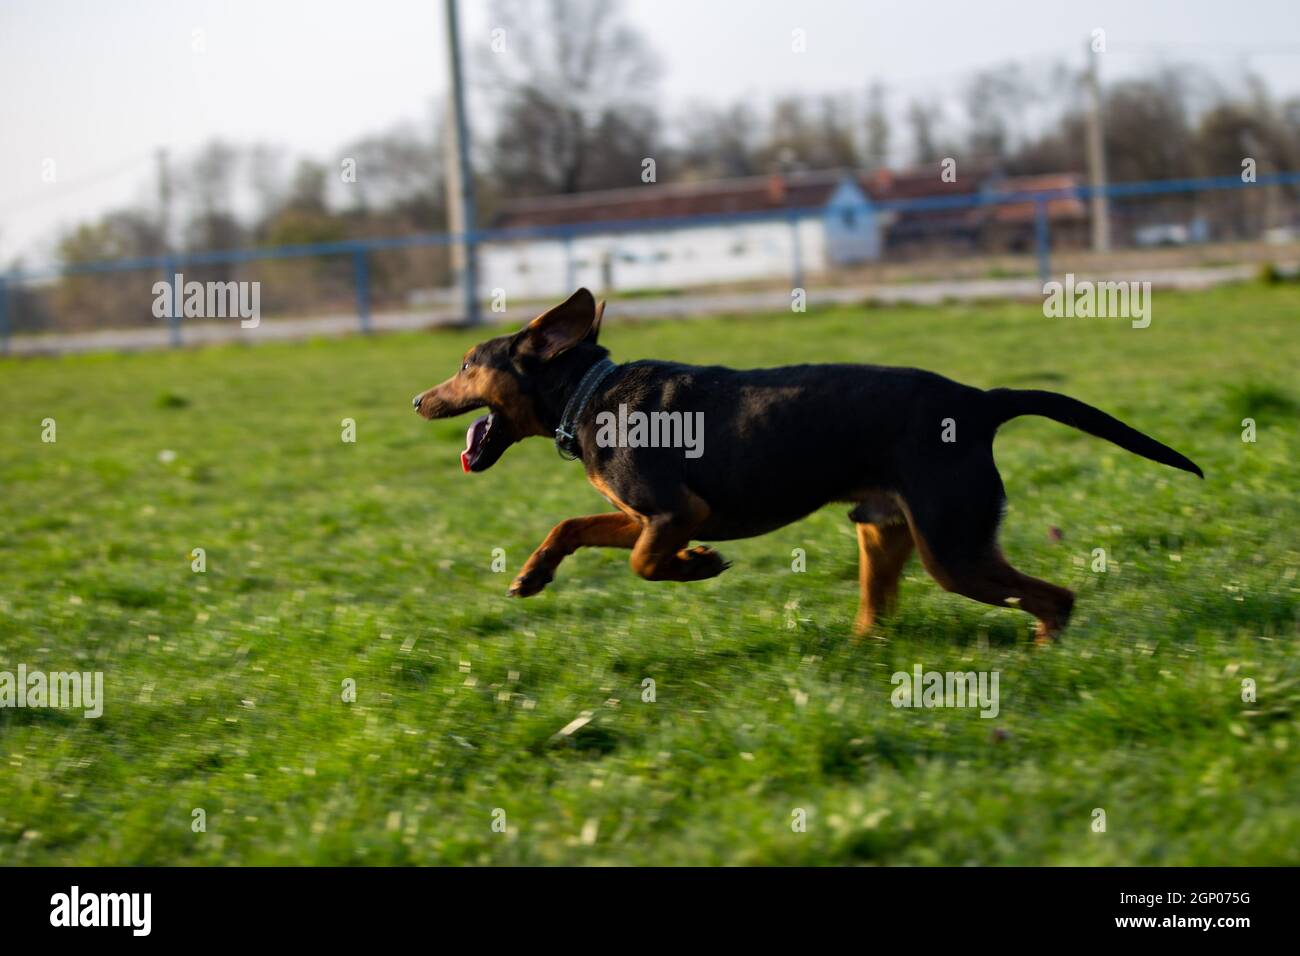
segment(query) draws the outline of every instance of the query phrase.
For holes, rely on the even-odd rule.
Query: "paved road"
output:
[[[932,305],[948,300],[1043,299],[1042,284],[1035,278],[1016,278],[862,285],[809,290],[807,306],[876,302]],[[736,293],[702,293],[609,302],[607,317],[625,320],[668,318],[781,310],[791,306],[789,292],[766,290]],[[242,329],[236,319],[216,322],[191,322],[182,329],[185,346],[238,342],[249,343],[346,336],[359,332],[358,318],[352,313],[304,319],[263,319],[256,328]],[[57,335],[20,335],[11,338],[8,351],[10,355],[30,355],[163,349],[171,346],[169,329],[163,321],[154,326]],[[1079,275],[1077,279],[1151,281],[1153,288],[1196,290],[1251,278],[1258,271],[1255,265],[1159,270],[1104,275]],[[453,310],[430,310],[417,312],[379,313],[371,317],[372,330],[383,332],[420,329],[457,323],[461,314]],[[515,308],[502,313],[484,313],[488,322],[517,325],[535,316],[536,310]]]

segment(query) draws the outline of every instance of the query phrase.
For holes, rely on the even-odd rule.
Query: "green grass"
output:
[[[616,360],[652,356],[741,366],[844,360],[920,365],[973,384],[1055,388],[1099,405],[1192,456],[1208,473],[1203,483],[1041,418],[1006,425],[995,450],[1011,498],[1003,545],[1019,568],[1077,590],[1075,622],[1058,645],[1034,648],[1027,616],[948,595],[910,564],[898,615],[862,644],[847,635],[856,604],[856,547],[843,505],[762,538],[719,545],[734,567],[717,579],[688,586],[640,581],[621,552],[580,551],[539,598],[507,600],[508,581],[555,521],[608,506],[544,440],[514,447],[490,473],[464,477],[456,461],[467,420],[424,423],[409,411],[410,395],[452,373],[469,333],[0,363],[0,669],[103,670],[107,703],[98,721],[67,710],[0,710],[0,862],[28,864],[516,863],[1259,864],[1300,862],[1300,664],[1297,653],[1297,286],[1157,295],[1152,327],[1135,331],[1124,320],[1046,320],[1033,304],[847,310],[606,328]],[[923,668],[1000,672],[1000,713],[892,708],[890,674]],[[1256,413],[1258,442],[1242,443],[1240,418]],[[1106,548],[1111,570],[1092,573],[1092,549]],[[341,442],[341,419],[356,419],[357,443]],[[806,549],[807,573],[791,573],[792,549]],[[57,443],[40,442],[45,417],[57,419]],[[591,721],[565,738],[556,733],[585,711]],[[207,573],[190,570],[194,547],[206,549]],[[1242,678],[1256,681],[1258,702],[1242,703]],[[1091,832],[1094,807],[1107,812],[1107,832]],[[207,832],[191,831],[193,809],[206,811]],[[807,832],[792,832],[794,810],[807,811]],[[340,700],[344,680],[356,681],[356,703]],[[493,832],[493,809],[506,811],[507,832]],[[656,702],[642,702],[644,679],[656,681]],[[505,552],[507,572],[491,571],[495,548]]]

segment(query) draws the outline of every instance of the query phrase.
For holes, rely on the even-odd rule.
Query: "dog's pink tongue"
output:
[[[467,430],[466,437],[466,447],[461,453],[460,457],[463,473],[471,473],[471,461],[477,454],[486,430],[489,416],[485,415],[474,421]]]

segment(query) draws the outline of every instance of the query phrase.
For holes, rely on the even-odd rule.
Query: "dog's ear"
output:
[[[598,307],[590,291],[582,287],[564,302],[543,313],[515,336],[515,349],[520,355],[534,357],[542,361],[550,360],[587,339],[594,341],[603,309],[603,303]]]
[[[587,334],[584,341],[594,344],[596,343],[600,329],[604,310],[607,302],[603,299],[596,302],[595,310],[595,317]]]

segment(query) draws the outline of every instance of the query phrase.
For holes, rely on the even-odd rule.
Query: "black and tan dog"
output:
[[[414,409],[429,420],[489,408],[470,428],[461,463],[467,472],[490,468],[511,444],[531,436],[555,437],[558,445],[583,461],[588,480],[618,511],[561,521],[529,558],[509,591],[519,597],[534,595],[550,583],[559,564],[581,546],[631,548],[631,569],[647,580],[692,581],[716,576],[729,566],[715,550],[689,543],[755,537],[798,520],[832,501],[850,502],[859,542],[861,598],[855,631],[865,633],[894,600],[902,570],[914,546],[928,572],[946,589],[988,604],[1017,606],[1038,618],[1038,639],[1047,639],[1067,624],[1075,598],[1070,590],[1022,574],[1005,561],[995,540],[1006,497],[992,455],[992,437],[1003,422],[1021,415],[1042,415],[1100,437],[1143,457],[1203,476],[1196,463],[1080,400],[1045,391],[972,388],[922,370],[846,364],[797,366],[743,371],[648,360],[614,366],[597,340],[604,305],[583,288],[516,334],[490,339],[467,352],[457,375],[415,397]],[[680,447],[627,447],[599,439],[597,417],[621,406],[647,413],[703,414],[703,454],[689,458]]]

